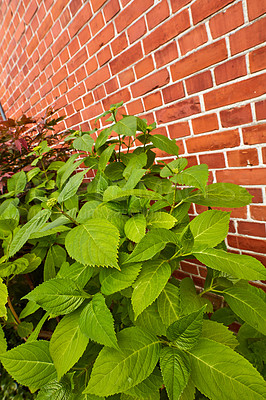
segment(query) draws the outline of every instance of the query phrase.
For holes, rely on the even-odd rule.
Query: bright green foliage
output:
[[[0,328],[0,354],[5,352],[7,349],[7,344],[6,340],[4,336],[4,332],[1,326]]]
[[[81,171],[70,178],[68,182],[66,184],[58,197],[58,202],[61,203],[71,198],[77,191],[82,182],[87,171]]]
[[[233,332],[228,329],[225,325],[217,323],[217,322],[209,320],[203,320],[202,331],[201,337],[209,339],[225,345],[231,347],[233,350],[238,344],[238,342]]]
[[[72,384],[70,376],[66,375],[59,382],[56,380],[51,381],[40,390],[36,399],[37,400],[74,400],[72,390]]]
[[[145,235],[146,227],[147,223],[145,218],[143,214],[137,214],[129,219],[125,224],[124,231],[125,229],[125,234],[129,240],[131,240],[136,243],[138,243]]]
[[[122,290],[132,285],[136,279],[140,271],[141,267],[141,263],[134,263],[130,264],[121,265],[121,269],[120,271],[113,269],[100,269],[100,275],[101,289],[103,294],[109,295],[114,293],[120,290]]]
[[[182,185],[190,186],[195,187],[199,189],[204,193],[205,189],[208,179],[208,167],[205,163],[201,165],[193,166],[182,171],[178,177],[177,182]]]
[[[178,319],[180,315],[180,299],[179,288],[174,285],[168,282],[163,289],[160,295],[157,300],[159,314],[163,321],[163,322],[167,328],[170,325]]]
[[[145,398],[156,399],[156,397],[159,393],[159,389],[161,388],[163,383],[162,376],[160,372],[156,367],[155,369],[151,375],[143,381],[137,385],[129,389],[129,390],[125,393],[130,395],[135,398]]]
[[[207,308],[206,311],[208,312],[212,312],[212,305],[208,299],[199,296],[196,291],[195,287],[192,280],[190,278],[186,278],[181,281],[180,286],[180,307],[182,311],[182,314],[189,314],[200,309],[203,305],[207,304]]]
[[[5,305],[7,302],[8,293],[6,285],[3,283],[1,279],[0,280],[0,317],[2,317],[6,318],[7,314],[7,311]]]

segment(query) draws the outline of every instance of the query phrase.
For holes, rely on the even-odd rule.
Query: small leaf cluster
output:
[[[187,167],[187,159],[180,158],[175,141],[155,132],[156,124],[148,125],[145,119],[125,115],[118,121],[117,114],[120,103],[113,106],[98,118],[108,117],[109,127],[88,132],[71,131],[65,142],[72,152],[66,162],[55,160],[48,165],[37,165],[35,160],[28,172],[21,170],[8,179],[6,189],[0,198],[0,238],[2,246],[0,252],[0,359],[4,367],[17,382],[28,387],[38,400],[52,399],[79,400],[189,400],[207,398],[214,400],[261,400],[266,398],[266,293],[249,284],[249,280],[266,280],[266,271],[263,265],[253,257],[226,252],[225,241],[229,227],[230,213],[216,209],[220,207],[240,207],[250,203],[251,197],[246,189],[230,183],[208,184],[208,165]],[[177,281],[173,275],[184,259],[195,259],[207,266],[207,273],[204,288],[199,291],[190,278]],[[192,203],[209,207],[191,221],[188,213]],[[23,343],[7,349],[7,335],[11,328]],[[172,162],[155,161],[157,148],[174,157]],[[215,295],[225,299],[224,308],[214,309],[210,299]],[[241,326],[237,335],[227,328],[235,321]],[[94,176],[87,184],[83,180],[91,169]]]

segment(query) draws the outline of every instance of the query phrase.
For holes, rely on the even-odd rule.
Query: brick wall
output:
[[[159,132],[176,139],[181,153],[189,159],[189,165],[206,162],[211,170],[210,182],[223,181],[235,183],[246,186],[253,196],[253,205],[233,210],[228,241],[231,250],[255,256],[266,265],[266,103],[266,57],[265,53],[266,23],[264,15],[266,8],[266,0],[89,0],[0,0],[0,99],[8,117],[20,116],[22,112],[32,115],[42,114],[47,106],[62,107],[59,113],[68,115],[59,128],[92,127],[93,119],[112,103],[124,100],[126,112],[145,116],[150,123],[156,118]],[[189,272],[199,284],[206,272],[199,262],[183,262],[183,272],[178,273],[180,277]],[[196,206],[191,213],[201,212],[204,207]]]

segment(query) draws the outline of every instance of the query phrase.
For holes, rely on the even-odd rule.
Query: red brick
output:
[[[187,148],[189,153],[194,153],[206,151],[219,150],[223,149],[227,147],[234,147],[239,146],[240,140],[238,130],[231,130],[229,131],[219,132],[198,137],[188,138],[186,141]],[[226,180],[223,181],[227,182]]]
[[[157,93],[153,93],[145,97],[144,96],[143,102],[144,100],[145,111],[147,111],[153,109],[162,105],[162,98],[160,92],[155,92]]]
[[[96,53],[99,49],[109,42],[114,36],[114,28],[112,23],[109,23],[106,27],[101,30],[96,36],[91,39],[87,46],[88,46],[89,55],[91,56]]]
[[[152,0],[134,0],[131,4],[122,11],[118,15],[115,20],[117,31],[119,33],[123,30],[133,22],[140,16],[145,13],[145,11],[153,5],[154,1]]]
[[[160,123],[164,123],[173,121],[190,116],[191,115],[199,113],[201,111],[200,106],[199,98],[198,97],[194,97],[192,98],[180,101],[163,109],[156,112],[156,118],[159,124]]]
[[[77,67],[81,65],[86,61],[87,57],[87,53],[86,48],[82,48],[80,51],[73,56],[71,58],[67,65],[68,67],[69,73],[71,73],[77,69]]]
[[[252,72],[256,72],[266,68],[266,46],[255,50],[249,54],[250,66],[251,73]]]
[[[218,66],[214,69],[216,83],[219,85],[220,84],[237,78],[246,75],[247,73],[246,63],[245,56],[242,56],[228,61]]]
[[[231,85],[216,89],[211,92],[204,95],[204,99],[206,108],[208,110],[219,107],[254,98],[261,95],[265,93],[266,79],[266,74],[262,74],[264,75],[255,76],[240,82],[234,83]]]
[[[110,67],[112,74],[115,74],[125,69],[136,62],[143,57],[141,45],[142,44],[138,43],[132,47],[127,50],[117,57],[110,62]]]
[[[76,112],[80,111],[83,107],[83,103],[81,99],[79,99],[75,101],[74,104],[74,108]]]
[[[266,237],[266,228],[265,223],[259,223],[244,221],[239,221],[237,222],[238,228],[238,233],[242,235],[255,236]]]
[[[85,65],[86,70],[88,75],[90,75],[90,74],[98,69],[98,66],[97,62],[96,57],[92,57],[94,58],[90,58],[88,62]]]
[[[183,263],[182,261],[182,271],[189,273],[189,274],[198,275],[198,270],[196,265],[191,264],[184,261]]]
[[[54,21],[56,21],[61,13],[68,3],[68,1],[66,0],[62,0],[64,1],[56,1],[54,4],[54,5],[51,10],[51,13]]]
[[[54,74],[52,79],[52,83],[54,87],[56,86],[65,79],[68,75],[68,73],[65,64],[61,69]]]
[[[128,43],[127,38],[125,33],[122,33],[122,34],[115,38],[111,43],[111,45],[114,56],[120,53],[126,48],[128,47]]]
[[[132,68],[129,69],[120,73],[118,76],[120,84],[122,87],[127,85],[135,81],[135,76]]]
[[[223,127],[229,127],[241,125],[246,124],[252,122],[252,117],[251,108],[249,104],[246,104],[248,105],[233,108],[221,111],[220,114],[221,122]]]
[[[150,11],[146,14],[148,26],[149,30],[153,29],[156,26],[161,22],[166,19],[169,15],[169,7],[167,1],[168,0],[163,0],[158,4]]]
[[[266,241],[262,239],[257,239],[240,236],[238,236],[228,235],[228,242],[229,246],[251,251],[265,254],[266,252]]]
[[[103,99],[103,105],[106,110],[110,108],[111,104],[114,104],[119,102],[124,101],[125,103],[130,100],[131,97],[129,92],[128,88],[125,88],[121,90],[110,96],[109,96],[105,99]]]
[[[157,68],[159,68],[164,65],[178,58],[178,53],[176,41],[172,41],[161,49],[155,52],[154,55]]]
[[[38,6],[35,0],[32,0],[29,4],[29,5],[26,12],[24,16],[24,20],[27,25],[29,25],[30,22],[35,13],[36,13]]]
[[[90,31],[88,25],[86,25],[78,34],[78,38],[80,42],[81,46],[82,46],[90,40],[91,36]]]
[[[244,167],[256,165],[259,163],[258,158],[257,150],[255,149],[245,149],[241,150],[238,150],[227,152],[227,156],[228,162],[229,167]]]
[[[68,29],[70,35],[72,39],[80,29],[84,27],[87,22],[88,22],[92,15],[91,11],[90,6],[89,4],[86,4],[79,13],[75,16],[70,25]]]
[[[209,0],[199,0],[192,4],[191,8],[193,20],[194,24],[195,24],[208,17],[216,12],[220,10],[227,5],[233,2],[234,0],[214,0],[210,2]]]
[[[252,219],[265,222],[266,220],[266,205],[260,205],[262,206],[255,205],[251,205],[250,208],[251,217]]]
[[[138,21],[128,28],[128,35],[130,44],[134,42],[145,34],[147,30],[146,27],[146,25],[144,17],[138,20]]]
[[[107,94],[109,94],[116,91],[117,89],[118,91],[119,86],[118,84],[117,77],[115,77],[113,78],[107,82],[105,83],[105,87]]]
[[[83,95],[83,99],[82,97],[84,104],[84,106],[87,107],[92,104],[94,103],[94,99],[93,98],[92,93],[87,93],[84,97]]]
[[[217,116],[216,114],[208,114],[199,117],[192,120],[192,123],[194,134],[198,134],[207,132],[215,130],[217,130],[219,127]]]
[[[266,100],[262,100],[262,101],[255,103],[256,114],[257,120],[261,120],[266,119]]]
[[[176,12],[180,9],[192,1],[190,0],[171,0],[172,11],[175,13]]]
[[[200,155],[199,158],[201,164],[207,164],[210,169],[214,169],[223,168],[225,167],[225,163],[224,154],[222,153],[212,153],[208,154]]]
[[[233,183],[241,185],[265,185],[266,168],[251,168],[245,169],[241,168],[243,169],[235,169],[231,170],[217,171],[216,175],[218,181]]]
[[[71,103],[80,97],[85,94],[86,91],[84,83],[80,83],[80,84],[76,86],[72,89],[69,92],[68,90],[67,96],[70,103],[71,101]]]
[[[143,112],[144,110],[143,106],[142,101],[138,99],[126,104],[127,109],[128,113],[128,114],[133,115],[139,114]]]
[[[91,0],[91,4],[93,8],[94,13],[95,12],[105,3],[106,3],[107,0]]]
[[[248,187],[247,189],[249,193],[253,196],[252,201],[252,203],[263,203],[263,198],[262,189],[260,188],[252,188]]]
[[[78,83],[84,80],[87,76],[86,70],[84,66],[81,66],[80,68],[75,71],[75,76],[77,80]]]
[[[138,97],[153,90],[163,86],[167,84],[169,81],[169,75],[168,71],[165,69],[156,72],[149,76],[135,83],[131,86],[133,97]]]
[[[230,43],[231,51],[232,55],[236,54],[240,52],[265,42],[266,40],[266,32],[265,28],[266,18],[263,18],[241,29],[230,36]]]
[[[162,92],[165,104],[166,103],[172,102],[174,101],[183,98],[185,95],[183,84],[182,82],[177,82],[177,83],[170,85],[169,84],[166,88],[162,89]]]
[[[110,78],[110,74],[109,70],[107,66],[104,66],[104,67],[100,69],[94,73],[86,79],[85,83],[87,90],[91,90],[95,88],[97,86],[101,84]]]
[[[103,16],[101,12],[98,12],[95,17],[90,21],[90,26],[93,37],[95,35],[102,29],[104,25],[104,21]]]
[[[76,14],[78,12],[82,5],[82,0],[71,0],[69,4],[69,7],[72,14],[72,16]]]
[[[212,36],[214,39],[223,35],[231,31],[240,26],[244,23],[244,18],[242,4],[241,2],[233,5],[224,11],[216,15],[210,20],[209,24]]]
[[[78,40],[77,37],[74,37],[70,42],[69,46],[68,44],[68,49],[71,57],[73,57],[74,54],[80,49],[80,45]]]
[[[189,17],[188,10],[184,10],[184,11],[167,20],[167,21],[152,32],[146,37],[143,41],[145,52],[147,54],[170,40],[176,36],[190,27],[190,22]]]
[[[227,51],[225,41],[224,39],[217,42],[211,44],[197,51],[178,61],[172,66],[170,67],[171,71],[172,77],[174,81],[185,77],[203,69],[219,62],[227,58]]]
[[[66,8],[60,17],[60,22],[62,26],[63,29],[67,26],[71,19],[71,15],[68,9],[69,8]]]
[[[249,20],[253,20],[258,17],[265,13],[266,13],[266,1],[264,0],[247,0],[247,4],[248,10]]]
[[[154,65],[153,60],[151,56],[148,56],[148,57],[142,60],[136,64],[135,68],[135,72],[138,79],[146,75],[154,70]]]
[[[207,33],[206,30],[205,25],[196,26],[193,30],[188,33],[184,35],[179,39],[179,43],[182,55],[183,55],[190,51],[195,49],[208,41]]]
[[[108,62],[112,57],[111,53],[110,48],[111,47],[107,46],[99,52],[97,56],[98,61],[100,66],[101,66]]]
[[[103,11],[105,18],[106,22],[109,22],[120,10],[120,6],[118,0],[111,0],[113,1],[108,1],[106,5],[103,9]]]
[[[96,102],[102,100],[105,96],[106,98],[106,94],[105,90],[104,85],[100,85],[102,86],[98,86],[94,91],[93,89],[93,94],[95,101]]]
[[[69,37],[67,32],[65,30],[55,41],[52,47],[52,52],[54,57],[66,46],[69,41]]]
[[[193,76],[185,81],[188,94],[191,94],[199,92],[207,89],[212,87],[213,86],[211,73],[210,71],[206,71],[204,72]]]
[[[168,126],[168,127],[170,138],[180,138],[188,136],[191,134],[188,122],[178,122],[180,123],[175,123],[171,125]]]
[[[102,113],[104,112],[103,108],[101,104],[101,102],[94,104],[88,107],[84,110],[82,112],[82,116],[84,121],[86,121],[92,118],[96,117]]]
[[[260,125],[256,125],[249,127],[243,129],[243,132],[244,144],[249,145],[261,143],[266,143],[266,124],[262,124]]]
[[[266,164],[266,147],[263,147],[262,150],[263,164]]]

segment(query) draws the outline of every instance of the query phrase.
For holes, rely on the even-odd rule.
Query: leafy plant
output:
[[[252,198],[244,188],[228,183],[208,184],[208,166],[202,165],[187,168],[187,160],[178,156],[178,148],[174,140],[153,132],[157,126],[135,116],[125,116],[120,120],[116,119],[119,104],[114,105],[99,118],[108,116],[110,126],[100,131],[83,132],[75,130],[66,139],[67,144],[84,155],[82,159],[75,153],[65,162],[55,160],[48,166],[33,167],[29,172],[19,171],[7,181],[7,188],[1,197],[0,214],[0,236],[2,243],[0,266],[0,315],[2,319],[0,334],[0,358],[3,365],[16,381],[27,386],[37,395],[36,399],[115,400],[154,400],[158,399],[183,400],[204,399],[222,400],[247,399],[260,400],[266,398],[265,367],[266,295],[262,290],[250,285],[248,280],[265,280],[266,272],[264,266],[254,258],[227,252],[224,241],[228,232],[230,214],[212,207],[240,207],[248,204]],[[179,266],[180,260],[195,258],[207,265],[207,276],[204,288],[198,293],[191,278],[186,278],[179,282],[171,276]],[[25,342],[8,350],[5,335],[11,328]],[[193,202],[210,208],[190,221],[188,211]],[[210,298],[211,293],[223,296],[227,306],[214,311]],[[155,162],[157,148],[176,157],[171,163]],[[241,327],[237,335],[226,327],[236,320]],[[96,176],[87,184],[82,183],[85,175],[92,168]],[[133,148],[137,138],[143,145]],[[83,162],[86,170],[77,172]]]

